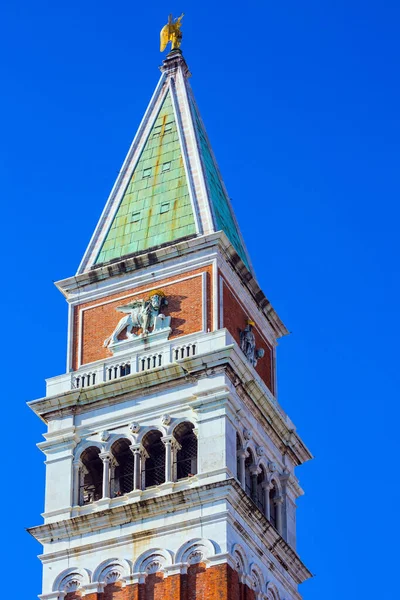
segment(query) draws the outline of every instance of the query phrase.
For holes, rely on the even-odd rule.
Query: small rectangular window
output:
[[[171,162],[165,162],[164,164],[163,162],[162,168],[162,172],[164,172],[170,170],[171,166]]]
[[[131,221],[134,222],[138,222],[140,219],[141,212],[140,211],[138,212],[132,213]]]
[[[148,177],[151,175],[152,168],[150,167],[151,168],[144,169],[143,174],[143,178]]]
[[[168,202],[166,203],[162,203],[160,207],[160,214],[161,214],[165,213],[169,211],[170,204]]]

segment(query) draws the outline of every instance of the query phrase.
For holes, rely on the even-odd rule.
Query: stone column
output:
[[[142,460],[145,450],[141,444],[137,444],[135,445],[131,445],[130,448],[134,456],[134,467],[133,490],[141,490],[142,488],[141,482]]]
[[[102,492],[102,498],[110,498],[110,467],[111,455],[108,451],[100,454],[99,455],[103,462],[103,471]]]
[[[165,446],[165,482],[173,482],[172,469],[172,436],[167,437],[163,437],[162,440]]]
[[[165,482],[167,483],[175,481],[176,477],[175,468],[175,460],[177,452],[181,447],[175,438],[171,435],[161,438],[165,446]]]
[[[80,495],[81,481],[81,474],[83,471],[84,465],[79,459],[73,463],[73,506],[79,506],[81,503]]]
[[[241,450],[239,451],[240,469],[239,478],[241,486],[245,491],[245,466],[246,452],[245,450]]]

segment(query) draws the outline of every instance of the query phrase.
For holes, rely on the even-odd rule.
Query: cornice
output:
[[[78,290],[82,291],[88,286],[96,287],[104,281],[124,277],[128,274],[140,271],[178,257],[182,258],[194,252],[218,246],[222,255],[248,291],[260,310],[267,319],[275,334],[279,338],[289,333],[256,281],[254,277],[237,254],[224,232],[221,231],[196,237],[174,244],[170,244],[164,247],[158,247],[149,252],[129,255],[121,259],[115,260],[71,277],[54,283],[68,301]]]
[[[267,519],[256,507],[235,479],[229,479],[169,494],[99,511],[93,513],[35,527],[29,528],[29,533],[42,544],[48,544],[56,542],[63,542],[70,539],[116,527],[120,529],[125,525],[143,522],[146,517],[152,518],[178,510],[185,504],[195,507],[209,503],[226,502],[245,522],[249,523],[251,529],[258,532],[257,538],[263,554],[269,553],[298,585],[312,576],[310,572],[293,549],[279,534]],[[243,529],[229,510],[224,512],[226,518],[231,520],[231,524],[243,535]]]

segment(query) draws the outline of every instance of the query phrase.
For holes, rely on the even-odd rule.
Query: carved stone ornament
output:
[[[133,422],[129,425],[129,429],[132,434],[136,434],[138,433],[140,429],[140,425],[138,423],[134,422]]]
[[[245,429],[243,433],[244,437],[246,440],[250,440],[252,437],[252,431],[247,429]]]
[[[114,583],[121,579],[121,573],[117,570],[110,570],[105,577],[105,583],[110,584],[110,583]]]
[[[272,472],[272,473],[277,471],[277,467],[276,463],[272,462],[269,462],[268,465],[269,471]]]
[[[107,431],[102,431],[100,434],[100,439],[102,442],[106,442],[110,437],[110,433]]]
[[[104,342],[104,347],[111,349],[115,346],[122,344],[126,347],[126,342],[151,336],[161,337],[155,335],[158,333],[166,333],[166,340],[170,332],[170,327],[171,317],[160,314],[160,309],[168,304],[165,294],[160,290],[154,290],[146,300],[142,299],[132,301],[125,305],[119,307],[115,310],[126,314],[120,320],[112,333]],[[126,340],[119,340],[118,336],[126,329]],[[136,335],[133,331],[135,329],[141,329],[141,333]]]
[[[189,554],[187,558],[188,563],[192,565],[193,564],[197,564],[203,561],[203,553],[199,550],[195,550]]]
[[[170,415],[166,414],[164,414],[161,419],[162,425],[167,426],[171,423],[172,419]]]
[[[256,343],[255,336],[253,330],[254,323],[252,320],[248,319],[245,329],[240,331],[240,346],[248,361],[255,367],[257,366],[258,359],[262,358],[265,353],[264,348],[256,349]]]
[[[257,456],[261,457],[264,456],[265,452],[265,451],[264,447],[259,446],[256,451],[257,455]]]
[[[163,566],[160,561],[155,560],[149,563],[148,563],[145,570],[147,574],[154,574],[163,570]]]
[[[81,582],[77,579],[70,579],[66,584],[64,590],[68,593],[74,592],[79,590],[81,586]]]

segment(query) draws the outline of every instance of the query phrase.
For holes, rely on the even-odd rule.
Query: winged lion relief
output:
[[[162,307],[168,305],[168,301],[161,290],[155,290],[149,294],[148,299],[143,299],[135,300],[125,305],[116,308],[117,311],[126,314],[120,320],[112,333],[104,342],[103,346],[109,348],[124,340],[118,340],[119,335],[126,329],[126,339],[131,340],[142,338],[170,328],[171,317],[163,315],[160,311]],[[141,329],[140,335],[134,332],[135,329]]]

